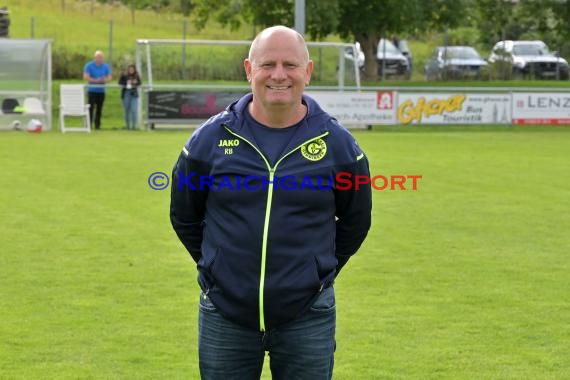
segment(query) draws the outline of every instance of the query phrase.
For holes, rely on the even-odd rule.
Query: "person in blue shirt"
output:
[[[362,244],[370,228],[372,203],[370,183],[350,186],[348,179],[370,177],[368,160],[351,134],[304,92],[314,68],[304,38],[294,30],[283,26],[275,26],[262,31],[252,42],[244,67],[251,91],[205,122],[184,145],[173,170],[172,178],[170,216],[174,230],[197,266],[200,293],[198,323],[198,354],[200,375],[203,380],[260,380],[266,350],[269,354],[272,378],[278,380],[328,380],[332,378],[335,346],[336,307],[333,283],[341,270]],[[341,188],[334,179],[343,178]]]
[[[87,90],[88,96],[88,102],[90,106],[89,110],[91,125],[94,125],[94,129],[100,129],[103,106],[105,99],[105,89],[104,85],[108,82],[112,80],[112,74],[110,66],[104,61],[104,54],[99,50],[94,53],[94,59],[90,61],[84,66],[83,75],[83,79],[89,83]]]

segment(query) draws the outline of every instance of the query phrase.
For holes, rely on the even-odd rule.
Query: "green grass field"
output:
[[[570,129],[549,127],[519,128],[495,127],[395,127],[355,133],[370,160],[372,174],[422,174],[417,191],[374,191],[373,229],[361,250],[350,262],[337,281],[338,322],[335,379],[570,379],[570,274],[570,175]],[[154,171],[169,172],[189,131],[158,131],[154,132],[100,131],[89,135],[52,133],[34,134],[7,132],[0,135],[0,160],[3,174],[0,180],[1,227],[0,282],[0,379],[197,379],[197,287],[195,266],[173,233],[168,218],[169,191],[151,191],[146,178]],[[266,368],[263,379],[270,378]]]

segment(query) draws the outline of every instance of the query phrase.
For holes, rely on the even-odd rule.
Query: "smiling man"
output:
[[[285,27],[274,27],[264,31],[255,39],[251,46],[248,59],[243,62],[247,76],[252,86],[253,99],[248,108],[251,115],[256,121],[269,127],[280,128],[291,126],[300,121],[305,116],[307,109],[301,100],[304,89],[309,83],[313,69],[313,63],[309,58],[308,50],[301,35]]]
[[[336,318],[333,283],[342,268],[365,240],[371,221],[371,192],[369,184],[341,191],[332,186],[315,188],[301,185],[306,181],[317,183],[318,179],[335,177],[340,172],[369,176],[368,161],[351,134],[303,92],[311,77],[313,66],[303,37],[291,28],[276,26],[263,30],[253,41],[244,66],[252,91],[232,104],[223,112],[212,117],[195,132],[184,146],[174,167],[170,212],[171,222],[179,238],[197,264],[198,280],[201,290],[199,305],[199,364],[201,378],[207,380],[255,380],[260,379],[265,353],[269,351],[272,379],[327,380],[332,377],[334,359]],[[226,183],[237,183],[242,179],[247,179],[247,186],[231,187]],[[276,186],[280,178],[288,178],[288,187]],[[200,182],[203,177],[208,177],[208,186]]]

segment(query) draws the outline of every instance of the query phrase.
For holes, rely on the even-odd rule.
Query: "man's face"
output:
[[[94,58],[96,64],[99,65],[103,63],[104,59],[103,55],[101,54],[96,54]]]
[[[313,68],[313,62],[307,59],[306,51],[303,44],[294,34],[283,31],[276,31],[262,39],[252,53],[251,60],[245,59],[244,64],[247,76],[251,83],[254,97],[264,108],[283,107],[293,107],[301,103],[301,99],[305,86],[309,83]]]

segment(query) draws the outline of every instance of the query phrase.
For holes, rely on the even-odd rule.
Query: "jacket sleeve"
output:
[[[336,206],[336,238],[335,242],[336,246],[335,255],[338,262],[336,270],[337,277],[342,268],[357,251],[365,239],[371,226],[372,195],[370,183],[359,183],[365,180],[359,181],[357,190],[356,180],[357,176],[366,176],[369,180],[370,176],[368,159],[361,153],[359,159],[354,163],[343,168],[343,173],[352,183],[349,189],[346,185],[343,189],[336,188],[335,192]]]
[[[172,178],[170,212],[170,219],[173,227],[177,235],[195,262],[199,261],[202,255],[201,248],[203,233],[206,204],[208,193],[207,187],[201,189],[200,182],[200,176],[207,173],[207,165],[202,161],[194,159],[190,156],[189,149],[190,144],[187,144],[183,149],[173,169]]]

